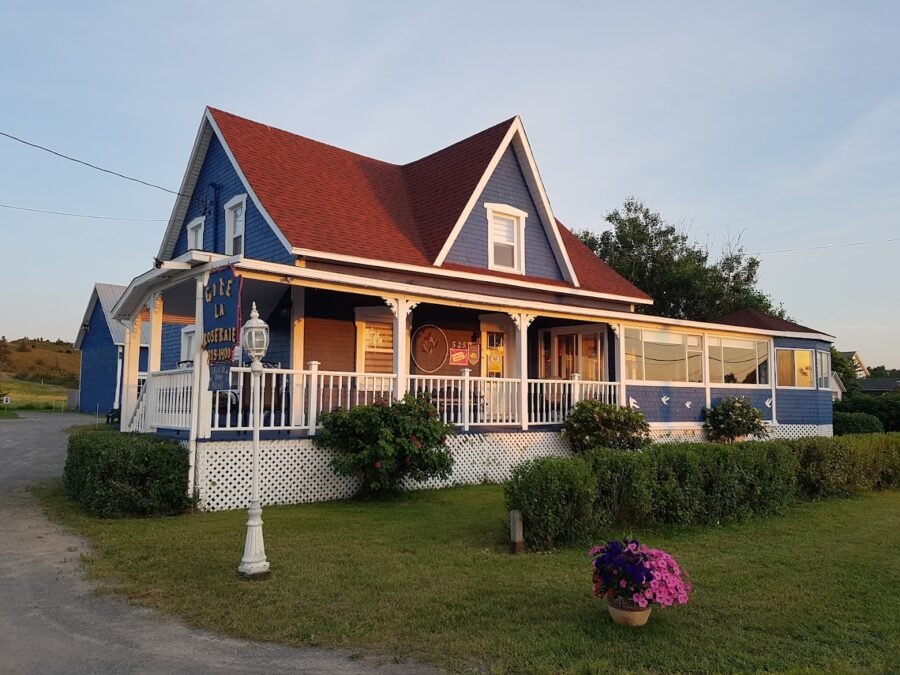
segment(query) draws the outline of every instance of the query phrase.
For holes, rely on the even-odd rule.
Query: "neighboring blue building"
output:
[[[125,290],[123,286],[101,283],[96,283],[93,290],[73,347],[81,352],[79,408],[82,412],[105,414],[114,409],[118,409],[120,404],[122,373],[122,363],[125,339],[125,328],[120,322],[113,319],[111,313],[113,307]],[[149,341],[149,324],[142,326],[139,370],[142,376],[146,373]]]

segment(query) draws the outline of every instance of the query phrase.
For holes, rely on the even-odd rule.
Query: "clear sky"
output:
[[[48,2],[5,0],[0,7],[0,130],[177,190],[205,104],[211,105],[387,161],[408,162],[515,114],[522,116],[556,214],[569,227],[604,227],[604,214],[633,194],[715,250],[739,232],[748,251],[759,252],[900,237],[900,2],[535,3],[441,2]],[[166,223],[86,220],[0,209],[0,334],[74,338],[94,281],[124,284],[152,266]],[[800,322],[837,336],[838,348],[859,350],[867,363],[900,367],[900,242],[763,256],[762,285]],[[0,204],[127,218],[168,219],[173,196],[109,176],[0,138]]]

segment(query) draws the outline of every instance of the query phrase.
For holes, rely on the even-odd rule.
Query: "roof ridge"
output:
[[[456,148],[479,137],[492,133],[505,126],[511,126],[518,116],[513,117],[501,122],[488,127],[426,155],[400,166],[405,171],[416,164],[433,158],[445,152]]]

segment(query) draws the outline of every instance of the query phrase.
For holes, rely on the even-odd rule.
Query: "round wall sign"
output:
[[[411,340],[411,355],[414,363],[423,373],[428,374],[434,373],[444,365],[449,353],[449,344],[445,334],[438,326],[431,324],[426,324],[417,329],[414,333]]]

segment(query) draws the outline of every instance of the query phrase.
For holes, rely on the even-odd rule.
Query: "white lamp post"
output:
[[[263,368],[261,363],[269,344],[269,329],[267,324],[261,320],[254,301],[249,319],[242,328],[241,339],[242,350],[251,357],[251,394],[253,425],[252,481],[244,554],[238,570],[242,577],[250,579],[263,578],[269,574],[269,564],[266,558],[264,546],[259,489],[259,442],[261,418],[261,376]]]

